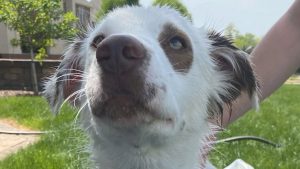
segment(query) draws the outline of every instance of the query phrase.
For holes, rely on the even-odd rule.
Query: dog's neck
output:
[[[190,135],[188,136],[183,136],[177,137],[172,140],[167,140],[166,143],[149,144],[147,143],[138,145],[134,145],[126,143],[120,141],[112,142],[107,140],[101,139],[101,141],[97,143],[93,143],[93,158],[96,163],[96,166],[100,169],[134,169],[132,168],[141,169],[199,169],[199,152],[201,147],[199,139],[194,136]],[[124,140],[121,137],[120,140]]]
[[[196,141],[196,138],[192,139],[187,137],[177,139],[164,145],[147,144],[141,145],[117,144],[111,142],[107,142],[103,140],[98,144],[94,143],[93,150],[93,157],[96,162],[96,166],[100,169],[134,169],[132,168],[141,169],[198,169],[199,163],[199,155],[200,145],[199,141]]]

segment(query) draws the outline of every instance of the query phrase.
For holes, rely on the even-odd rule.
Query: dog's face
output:
[[[46,85],[45,95],[55,111],[59,108],[63,100],[67,98],[78,103],[84,110],[81,115],[87,117],[87,121],[92,124],[95,130],[108,138],[125,134],[130,135],[136,140],[135,136],[160,137],[167,138],[185,133],[198,133],[204,135],[208,130],[208,118],[222,112],[222,105],[231,103],[242,91],[246,91],[252,97],[256,90],[257,84],[249,62],[245,54],[239,51],[226,39],[215,33],[210,33],[203,29],[196,28],[177,12],[166,7],[152,7],[148,8],[138,7],[128,7],[115,10],[106,16],[96,27],[89,30],[86,35],[79,38],[72,44],[66,53],[64,58],[56,72]]]

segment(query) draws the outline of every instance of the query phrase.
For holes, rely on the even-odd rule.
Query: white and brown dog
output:
[[[56,72],[45,85],[45,95],[54,111],[57,111],[66,98],[77,103],[82,112],[81,117],[84,127],[88,128],[92,143],[92,156],[98,169],[197,169],[202,167],[199,161],[203,154],[203,149],[206,145],[206,137],[212,133],[208,119],[218,116],[222,113],[222,106],[231,103],[243,92],[248,93],[250,98],[257,100],[257,82],[246,54],[234,47],[229,40],[216,33],[194,27],[191,22],[174,10],[167,7],[127,7],[117,9],[110,13],[99,23],[84,35],[75,40],[66,52],[62,61]]]

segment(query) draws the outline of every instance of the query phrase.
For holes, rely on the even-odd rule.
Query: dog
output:
[[[197,169],[207,167],[204,157],[204,149],[209,143],[208,136],[213,134],[211,120],[222,115],[224,105],[230,106],[241,93],[246,93],[253,102],[257,105],[258,82],[247,54],[234,47],[230,40],[219,33],[203,28],[197,28],[185,17],[175,10],[168,7],[131,7],[118,8],[112,11],[93,27],[89,28],[86,33],[76,38],[67,50],[62,61],[53,76],[46,82],[44,94],[51,106],[53,111],[57,112],[64,101],[74,102],[79,109],[82,126],[87,129],[91,139],[92,151],[91,155],[96,167],[100,169]]]

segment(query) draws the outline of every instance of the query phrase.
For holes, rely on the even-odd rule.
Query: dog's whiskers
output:
[[[60,106],[59,110],[61,110],[64,104],[65,104],[73,97],[78,94],[85,91],[83,90],[85,89],[80,89],[76,91],[71,94],[64,100]]]
[[[85,92],[80,92],[77,94],[76,95],[73,101],[73,106],[76,107],[77,107],[76,104],[77,100],[79,100],[84,96],[86,96]]]
[[[84,108],[86,105],[87,107],[88,101],[86,101],[83,105],[77,112],[74,120],[76,124],[78,118],[80,114]]]
[[[66,69],[60,69],[63,71],[73,71],[78,72],[84,74],[85,72],[79,69],[71,69],[73,68],[68,69],[64,68]]]
[[[82,80],[74,78],[70,79],[67,79],[57,80],[57,82],[62,82],[71,81],[82,82],[86,82],[86,80]]]
[[[82,77],[83,79],[84,75],[83,74],[77,73],[69,73],[61,75],[55,78],[60,79],[67,76],[71,76]]]

